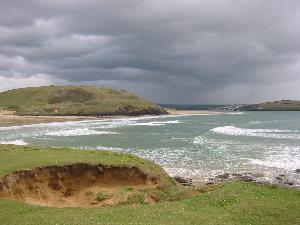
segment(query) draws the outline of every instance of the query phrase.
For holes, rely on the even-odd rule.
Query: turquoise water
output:
[[[244,113],[232,113],[220,115],[163,116],[90,121],[72,122],[6,127],[0,128],[0,143],[29,144],[43,146],[63,146],[83,149],[108,150],[132,153],[151,160],[161,165],[172,175],[187,176],[202,180],[224,172],[250,172],[261,173],[270,178],[275,174],[283,173],[294,179],[300,184],[300,177],[294,171],[300,167],[300,112],[248,112]]]

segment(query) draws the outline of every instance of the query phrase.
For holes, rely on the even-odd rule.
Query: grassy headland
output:
[[[0,220],[2,225],[25,224],[118,224],[124,225],[129,224],[171,224],[175,225],[190,224],[231,224],[300,224],[299,212],[300,208],[300,191],[277,187],[243,182],[233,182],[210,186],[198,190],[196,195],[184,199],[176,198],[176,193],[180,193],[179,189],[160,167],[150,162],[128,154],[121,154],[104,151],[88,151],[68,149],[21,147],[3,144],[0,148],[0,178],[11,172],[18,170],[30,169],[37,166],[54,165],[60,165],[84,162],[105,164],[109,165],[136,166],[154,176],[160,177],[162,196],[160,203],[153,204],[144,202],[139,198],[132,198],[137,204],[125,204],[121,206],[104,206],[100,208],[60,208],[36,206],[12,200],[0,199]],[[103,199],[106,195],[96,195],[99,200]],[[176,199],[178,201],[167,201]],[[132,191],[128,187],[127,191]]]
[[[141,203],[145,203],[149,200],[154,201],[165,201],[174,198],[180,198],[184,190],[157,165],[151,162],[129,154],[121,154],[108,151],[88,151],[63,148],[44,148],[22,147],[11,145],[0,145],[0,197],[16,199],[27,202],[32,202],[39,203],[39,199],[43,205],[52,205],[46,202],[53,203],[53,199],[61,205],[73,206],[77,204],[70,204],[74,199],[70,199],[70,192],[74,192],[75,198],[78,204],[77,196],[84,192],[90,192],[90,190],[100,190],[101,186],[97,189],[97,185],[102,186],[102,191],[111,193],[114,188],[117,195],[111,196],[114,202],[108,202],[114,204],[125,204],[128,202],[137,201]],[[130,195],[122,192],[127,188],[131,189]],[[14,179],[16,187],[10,188]],[[88,203],[86,205],[93,208],[93,205]],[[62,197],[67,191],[69,194]],[[96,183],[101,179],[100,185]],[[34,195],[34,201],[32,201],[32,195]],[[11,176],[4,176],[11,173]]]
[[[51,86],[37,87],[23,88],[7,91],[0,93],[0,108],[15,111],[16,115],[29,116],[104,116],[127,115],[129,116],[159,114],[166,114],[166,111],[158,106],[141,98],[126,91],[122,90],[109,89],[92,86],[55,86]]]
[[[45,148],[25,146],[7,145],[0,145],[0,179],[5,174],[18,170],[29,169],[40,166],[57,165],[62,165],[76,163],[99,163],[108,165],[131,166],[136,166],[150,173],[155,176],[157,175],[162,176],[162,180],[167,177],[166,173],[157,165],[151,162],[130,154],[123,154],[110,151],[79,150],[67,148]],[[167,180],[170,181],[169,177]]]
[[[249,105],[243,107],[242,110],[251,111],[300,111],[300,101],[285,100],[281,100],[281,101],[268,102],[259,104]]]

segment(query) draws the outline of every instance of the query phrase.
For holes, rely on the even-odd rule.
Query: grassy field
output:
[[[284,100],[280,101],[268,102],[259,104],[251,105],[244,107],[244,110],[251,111],[300,111],[300,101],[293,101],[287,100]]]
[[[153,224],[170,225],[195,224],[276,224],[280,225],[285,224],[300,224],[300,219],[299,215],[300,207],[300,193],[299,191],[265,185],[241,182],[230,182],[204,189],[199,189],[198,194],[180,201],[171,201],[154,204],[138,204],[119,206],[107,206],[99,208],[65,208],[61,209],[48,207],[34,206],[10,200],[0,199],[0,223],[4,225],[24,224],[108,224],[115,225],[138,224],[142,225]],[[59,164],[59,165],[77,162],[86,162],[119,165],[135,165],[155,175],[161,176],[165,185],[171,187],[174,185],[172,180],[167,177],[160,167],[150,162],[131,155],[118,154],[104,151],[89,151],[66,149],[41,149],[30,147],[21,147],[4,145],[0,147],[0,177],[10,172],[21,169],[29,169],[35,166]]]
[[[212,224],[229,225],[238,224],[283,225],[295,225],[300,224],[299,211],[300,207],[299,192],[284,189],[239,182],[228,183],[210,192],[184,200],[150,205],[139,205],[95,208],[91,209],[77,208],[67,208],[61,209],[33,206],[6,200],[0,200],[0,220],[2,225],[37,224],[98,224],[123,225],[128,224],[145,225],[149,224],[170,225],[181,225],[185,224],[190,225]]]
[[[43,87],[36,87],[16,89],[0,93],[0,108],[16,111],[16,115],[90,115],[94,116],[103,115],[134,115],[157,114],[167,113],[162,108],[137,96],[123,90],[108,89],[92,86],[45,86]]]

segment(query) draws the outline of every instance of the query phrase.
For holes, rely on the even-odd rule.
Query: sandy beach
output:
[[[72,121],[76,121],[94,119],[100,119],[96,117],[91,117],[71,116],[22,116],[14,115],[14,112],[10,111],[0,111],[0,126],[7,126],[20,125],[33,124],[42,123],[59,122]]]
[[[7,126],[20,125],[33,124],[44,123],[59,122],[74,121],[89,120],[110,119],[114,119],[125,118],[129,116],[104,116],[100,117],[84,116],[21,116],[15,115],[13,111],[2,110],[1,112],[0,110],[0,126]],[[208,111],[200,110],[178,110],[168,109],[167,112],[171,115],[216,115],[223,114],[223,112]]]
[[[172,109],[168,109],[167,112],[171,115],[217,115],[224,114],[224,112],[211,111],[207,110],[180,110]]]

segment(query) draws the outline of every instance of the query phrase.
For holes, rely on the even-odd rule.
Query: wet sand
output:
[[[21,125],[33,124],[44,123],[58,122],[75,121],[90,120],[113,119],[127,118],[130,116],[104,116],[100,117],[84,116],[22,116],[14,115],[14,112],[10,111],[3,110],[1,111],[0,112],[0,126],[2,127],[6,126]],[[218,115],[223,114],[225,113],[212,111],[198,110],[176,110],[171,109],[166,111],[171,115]]]
[[[14,112],[8,111],[0,111],[0,126],[4,127],[5,126],[21,125],[34,124],[42,123],[61,122],[71,121],[90,120],[95,120],[111,118],[112,117],[97,117],[77,116],[22,116],[14,115]]]
[[[167,112],[172,115],[218,115],[225,114],[225,112],[221,112],[205,110],[180,110],[172,109],[168,109]]]

